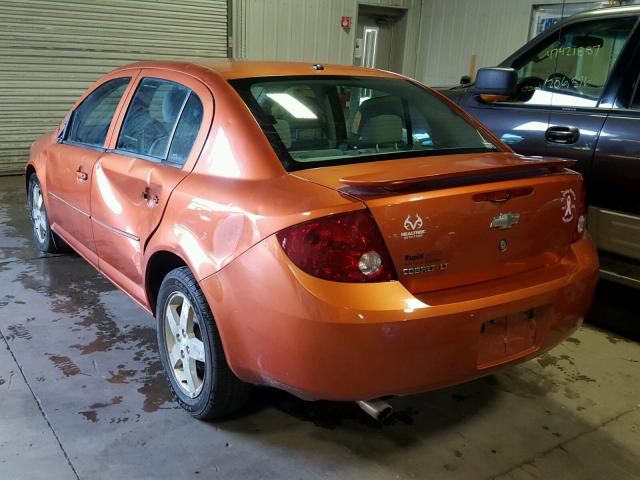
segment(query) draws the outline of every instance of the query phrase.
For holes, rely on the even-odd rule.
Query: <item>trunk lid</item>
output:
[[[366,204],[378,225],[392,259],[400,281],[413,293],[456,287],[494,279],[553,264],[566,254],[578,219],[577,202],[581,195],[582,181],[580,175],[565,169],[574,162],[557,159],[526,158],[510,153],[489,153],[485,154],[440,156],[345,165],[298,171],[294,175],[357,198]]]

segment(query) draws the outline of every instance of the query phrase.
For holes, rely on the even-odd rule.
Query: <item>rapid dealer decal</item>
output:
[[[576,195],[572,189],[561,191],[562,220],[565,223],[570,223],[574,219],[574,215],[576,208]]]
[[[421,217],[416,212],[415,220],[411,220],[412,216],[408,215],[404,222],[404,227],[405,231],[401,233],[401,237],[404,239],[422,238],[425,234],[425,230],[423,228],[423,222]]]
[[[414,254],[407,254],[404,256],[405,264],[401,274],[406,276],[448,270],[448,263],[439,261],[440,254],[437,253],[426,255],[422,252],[417,252]],[[422,262],[431,262],[427,264]],[[416,265],[417,262],[421,262],[420,263]]]

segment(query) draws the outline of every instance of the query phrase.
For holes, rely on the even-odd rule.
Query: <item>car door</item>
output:
[[[640,80],[640,46],[635,53],[635,58],[629,63],[618,95],[614,101],[601,133],[593,160],[592,178],[589,201],[589,229],[600,250],[640,260],[640,198],[637,193],[640,182],[640,89],[637,84]],[[640,283],[636,280],[633,284],[637,287]],[[624,260],[629,267],[631,262]],[[637,277],[637,269],[633,277]]]
[[[207,87],[188,75],[156,70],[142,70],[124,117],[120,119],[108,150],[95,165],[91,196],[91,216],[100,269],[142,304],[145,298],[142,260],[146,242],[160,221],[172,191],[188,174],[202,148],[213,117],[213,97]]]
[[[52,227],[57,232],[77,250],[95,264],[97,260],[90,219],[90,195],[93,167],[105,150],[105,142],[112,130],[114,116],[123,103],[127,89],[131,83],[132,75],[120,74],[106,78],[86,95],[69,115],[65,125],[59,134],[58,143],[50,148],[47,160],[46,178],[50,209],[49,215]]]
[[[592,183],[590,177],[592,160],[601,131],[611,107],[611,99],[615,97],[618,86],[615,81],[608,81],[623,76],[636,44],[629,41],[637,21],[637,16],[612,17],[583,22],[563,28],[561,44],[553,55],[557,57],[556,68],[551,84],[547,79],[547,87],[552,93],[552,105],[548,132],[547,130],[544,155],[564,157],[578,160],[575,169],[582,173],[589,187]]]

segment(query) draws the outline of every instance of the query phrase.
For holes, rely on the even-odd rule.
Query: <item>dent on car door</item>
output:
[[[146,242],[160,221],[172,191],[190,171],[204,143],[203,125],[210,125],[213,115],[213,100],[208,88],[190,77],[172,73],[160,74],[156,71],[143,71],[124,117],[120,123],[118,135],[114,135],[109,149],[96,164],[92,194],[92,212],[93,230],[101,269],[140,303],[145,304],[143,257]]]
[[[114,115],[123,101],[125,92],[131,81],[131,76],[117,76],[106,80],[92,90],[79,104],[70,115],[66,125],[61,132],[57,143],[50,148],[47,160],[46,179],[50,207],[49,215],[52,227],[58,233],[89,260],[96,263],[96,253],[90,221],[90,199],[91,179],[94,165],[103,153],[105,142],[113,122]]]

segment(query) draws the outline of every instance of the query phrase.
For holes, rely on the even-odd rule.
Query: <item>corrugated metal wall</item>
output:
[[[358,5],[374,5],[407,9],[407,39],[405,45],[403,73],[414,75],[416,60],[415,44],[418,33],[422,0],[234,0],[234,56],[257,60],[285,60],[352,64]],[[352,27],[348,32],[340,27],[341,16],[352,16]]]
[[[420,25],[420,37],[417,43],[418,49],[417,77],[428,84],[436,86],[456,84],[462,75],[469,74],[472,54],[477,54],[477,66],[495,66],[525,43],[528,39],[533,4],[563,3],[558,0],[425,0]],[[569,3],[579,3],[585,0],[565,0]]]
[[[135,61],[151,59],[227,57],[227,0],[184,0],[177,2],[152,0],[0,0],[0,173],[12,173],[21,171],[27,159],[29,146],[40,134],[55,127],[79,95],[102,74],[118,66]]]

